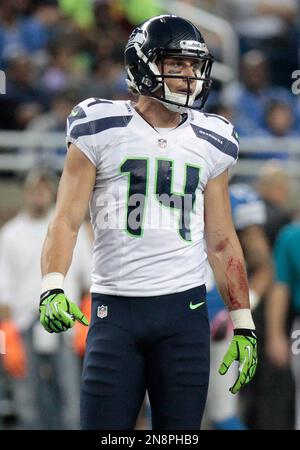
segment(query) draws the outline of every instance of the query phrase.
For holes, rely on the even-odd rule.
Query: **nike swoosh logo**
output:
[[[192,303],[192,300],[189,305],[189,307],[192,311],[193,310],[201,306],[205,303],[205,301],[195,304]]]
[[[77,115],[79,111],[77,109],[76,111],[72,110],[71,113],[72,116],[76,116]]]

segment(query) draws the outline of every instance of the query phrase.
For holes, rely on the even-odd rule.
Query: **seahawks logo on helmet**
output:
[[[144,33],[140,28],[136,28],[131,34],[128,41],[127,46],[127,50],[131,47],[129,46],[134,46],[135,43],[140,44],[140,45],[144,43],[145,39]]]

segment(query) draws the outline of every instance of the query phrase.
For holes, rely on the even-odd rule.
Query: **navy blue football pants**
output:
[[[199,429],[206,400],[209,374],[209,324],[207,314],[205,285],[184,292],[156,297],[122,297],[100,294],[92,294],[92,317],[87,339],[87,345],[83,368],[81,388],[81,429],[115,430],[133,429],[147,389],[152,413],[152,429]]]

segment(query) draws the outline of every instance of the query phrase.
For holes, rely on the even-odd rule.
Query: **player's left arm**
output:
[[[234,327],[234,337],[220,367],[219,372],[224,375],[234,360],[239,361],[239,375],[235,383],[230,389],[232,393],[238,392],[241,387],[246,384],[253,378],[257,363],[257,352],[255,328],[250,309],[249,298],[249,289],[243,252],[233,224],[228,189],[228,170],[209,180],[204,193],[204,200],[205,234],[208,258],[214,273],[218,288],[222,297],[228,308]]]

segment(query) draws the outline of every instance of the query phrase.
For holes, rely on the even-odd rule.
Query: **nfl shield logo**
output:
[[[97,311],[97,316],[102,319],[106,317],[107,317],[108,313],[108,307],[104,305],[100,305],[102,306],[98,306]]]
[[[163,149],[164,148],[166,148],[167,144],[167,140],[166,140],[162,138],[160,139],[158,139],[158,143],[159,147]]]

